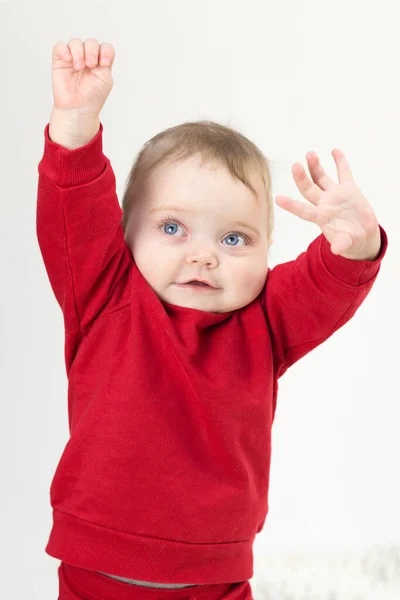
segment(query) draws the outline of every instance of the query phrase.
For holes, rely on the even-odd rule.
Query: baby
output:
[[[71,41],[53,47],[53,111],[45,132],[45,149],[39,166],[37,236],[49,279],[64,318],[70,436],[51,484],[53,525],[45,552],[61,561],[58,571],[60,596],[63,600],[99,597],[110,599],[173,598],[250,600],[254,538],[262,529],[267,515],[272,426],[277,400],[278,380],[291,365],[327,339],[353,316],[374,284],[387,248],[387,237],[368,202],[354,182],[348,162],[340,150],[332,151],[340,183],[330,180],[314,152],[306,155],[311,180],[300,163],[292,166],[295,183],[308,204],[279,195],[275,203],[297,216],[318,225],[322,232],[296,260],[268,269],[268,251],[272,242],[273,210],[268,160],[254,144],[233,129],[211,122],[186,123],[157,134],[142,148],[129,176],[121,208],[116,194],[114,172],[102,149],[103,126],[98,118],[113,85],[114,46],[92,39]]]

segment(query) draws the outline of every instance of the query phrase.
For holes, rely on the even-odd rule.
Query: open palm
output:
[[[302,165],[297,162],[292,168],[293,176],[298,189],[310,203],[304,203],[279,194],[276,199],[276,204],[295,215],[307,221],[313,222],[318,225],[331,245],[332,253],[347,257],[353,258],[363,251],[369,243],[371,234],[375,234],[379,229],[376,217],[368,201],[355,183],[350,167],[342,151],[337,149],[332,151],[332,155],[336,163],[339,183],[335,183],[325,172],[320,163],[317,155],[313,151],[307,154],[308,167],[311,175],[311,180]]]

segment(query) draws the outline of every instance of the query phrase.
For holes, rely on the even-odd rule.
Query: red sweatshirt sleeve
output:
[[[109,159],[102,153],[102,123],[97,136],[84,146],[71,151],[50,140],[48,123],[45,129],[44,154],[38,166],[39,175],[37,201],[36,228],[39,245],[53,291],[63,313],[66,333],[81,331],[87,327],[105,306],[119,285],[125,280],[132,258],[124,239],[124,234],[121,224],[122,212],[116,193],[115,178]]]
[[[367,296],[375,281],[383,258],[386,253],[388,242],[386,233],[381,226],[381,246],[379,256],[373,261],[355,261],[335,255],[330,251],[330,245],[323,234],[317,237],[296,260],[278,265],[269,271],[262,300],[270,330],[278,378],[294,363],[328,338],[351,318]]]

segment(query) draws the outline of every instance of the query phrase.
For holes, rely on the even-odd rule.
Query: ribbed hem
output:
[[[170,583],[216,584],[248,581],[253,575],[253,556],[252,549],[254,540],[241,542],[212,544],[193,544],[176,541],[146,537],[97,525],[62,512],[53,510],[53,525],[45,553],[66,563],[85,569],[143,581]]]

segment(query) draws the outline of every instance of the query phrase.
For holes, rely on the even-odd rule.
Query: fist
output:
[[[100,44],[95,38],[89,38],[83,43],[80,39],[74,38],[67,44],[59,43],[54,46],[52,57],[52,80],[54,100],[54,107],[61,110],[88,114],[89,116],[98,117],[113,87],[112,68],[115,57],[115,51],[112,45],[108,43]]]

